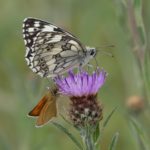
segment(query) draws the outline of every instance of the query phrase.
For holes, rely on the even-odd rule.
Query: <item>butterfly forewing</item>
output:
[[[32,70],[39,75],[43,77],[52,77],[57,75],[63,73],[69,69],[77,65],[79,65],[80,60],[84,57],[85,53],[85,47],[71,34],[56,26],[46,22],[36,19],[30,18],[24,19],[23,30],[24,39],[26,47],[26,55],[25,55],[27,63]]]
[[[39,116],[43,108],[47,101],[47,96],[45,95],[38,103],[28,114],[28,116],[36,117]]]
[[[56,99],[53,97],[49,97],[49,98],[45,104],[42,110],[41,111],[41,112],[36,122],[36,126],[41,126],[48,122],[50,120],[54,117],[56,117],[57,113],[56,103]]]
[[[52,92],[50,91],[47,92],[34,108],[30,111],[28,115],[33,117],[37,117],[36,124],[37,127],[41,126],[45,124],[52,119],[52,118],[57,116],[57,114],[56,99],[58,98],[57,89],[53,89]]]

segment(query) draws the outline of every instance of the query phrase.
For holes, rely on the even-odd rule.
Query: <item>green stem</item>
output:
[[[90,132],[92,131],[88,128],[84,129],[83,128],[81,135],[83,142],[84,146],[84,150],[96,150],[93,138],[93,132]]]

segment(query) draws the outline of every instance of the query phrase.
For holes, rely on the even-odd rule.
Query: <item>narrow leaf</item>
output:
[[[136,21],[137,27],[141,41],[142,46],[145,48],[147,43],[146,34],[144,25],[143,21],[142,10],[142,0],[134,0],[133,6],[134,6],[135,17]]]
[[[125,32],[127,28],[126,27],[126,16],[124,14],[126,7],[126,1],[124,0],[115,0],[115,1],[117,8],[115,11],[116,11],[116,14],[121,27],[122,27],[122,28]]]
[[[94,133],[93,136],[94,143],[96,143],[99,137],[100,133],[99,122],[97,125]]]
[[[109,150],[115,150],[116,149],[116,145],[118,140],[119,134],[120,133],[116,132],[113,137],[110,145]]]
[[[81,145],[75,137],[64,127],[60,124],[55,122],[52,122],[54,126],[61,130],[62,131],[67,135],[68,135],[68,136],[75,144],[78,148],[79,150],[83,150],[82,146]]]
[[[149,68],[150,64],[150,54],[149,49],[146,49],[144,61],[144,80],[147,92],[148,97],[149,96],[148,100],[150,100],[150,92],[149,94],[150,88],[150,66]]]
[[[140,125],[136,120],[132,118],[130,121],[131,121],[131,123],[133,126],[136,132],[139,137],[141,142],[142,142],[143,145],[145,150],[149,150],[150,148],[149,141],[148,143],[148,138],[145,134],[145,133],[142,128],[141,126],[140,128]]]
[[[103,124],[103,128],[106,127],[106,126],[108,123],[110,119],[116,110],[117,108],[116,106],[107,117],[105,120]]]

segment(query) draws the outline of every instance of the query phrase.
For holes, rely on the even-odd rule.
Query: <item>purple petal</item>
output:
[[[57,77],[54,79],[61,93],[70,96],[84,96],[96,94],[100,88],[101,88],[105,81],[107,73],[103,70],[101,72],[99,68],[97,68],[97,70],[91,74],[91,75],[84,71],[80,72],[76,74],[74,74],[72,70],[68,72],[68,77]]]

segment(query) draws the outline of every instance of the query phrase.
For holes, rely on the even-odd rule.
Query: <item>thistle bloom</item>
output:
[[[83,127],[88,124],[91,126],[92,125],[96,125],[102,118],[102,109],[101,105],[98,104],[97,99],[97,95],[98,91],[103,85],[105,81],[107,74],[104,70],[97,69],[96,71],[91,74],[91,75],[84,71],[82,71],[79,73],[75,74],[71,71],[70,70],[67,77],[60,77],[55,78],[55,81],[59,89],[59,92],[70,97],[71,102],[70,117],[73,122],[75,126],[82,127]]]

